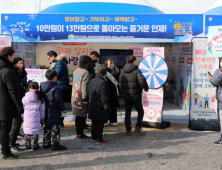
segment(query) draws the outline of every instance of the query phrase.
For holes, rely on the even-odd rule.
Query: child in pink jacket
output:
[[[45,104],[43,99],[39,91],[39,86],[37,82],[31,82],[28,84],[28,88],[29,90],[25,95],[25,96],[22,100],[24,107],[24,114],[23,118],[24,118],[23,126],[23,130],[25,134],[24,141],[25,139],[25,144],[27,149],[31,149],[36,150],[39,148],[38,141],[38,135],[40,131],[40,125],[41,119],[44,119],[45,117]]]

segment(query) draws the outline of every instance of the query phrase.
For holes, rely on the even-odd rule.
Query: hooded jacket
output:
[[[6,61],[0,58],[0,110],[0,120],[8,120],[12,119],[17,116],[18,113],[23,113],[23,107],[21,99],[21,97],[19,94],[19,83],[16,81],[17,79],[14,68],[14,65],[8,61],[6,59]]]
[[[68,61],[65,54],[62,54],[57,57],[57,58],[58,59],[53,61],[53,65],[52,67],[57,73],[57,78],[58,88],[61,90],[70,90],[69,79],[68,66],[67,68],[68,62]]]
[[[63,102],[61,92],[58,88],[56,83],[51,81],[47,81],[40,84],[40,90],[43,94],[45,102],[46,110],[46,116],[45,121],[47,126],[60,125],[60,124],[62,120],[61,115],[61,111],[65,111],[64,103]]]
[[[79,68],[76,69],[73,74],[73,79],[72,98],[72,113],[77,116],[82,117],[86,117],[86,114],[88,110],[88,106],[82,103],[84,102],[88,102],[88,96],[87,91],[90,78],[90,74],[88,70],[91,68],[91,61],[89,57],[87,56],[82,56],[80,57]]]
[[[140,70],[139,71],[138,66],[131,64],[126,64],[123,69],[120,75],[120,86],[124,100],[129,101],[141,100],[142,98],[142,90],[148,91],[149,88],[147,82],[145,78],[142,74]]]
[[[24,117],[23,126],[23,130],[25,134],[32,135],[39,134],[40,130],[40,121],[45,118],[45,103],[38,100],[37,96],[36,96],[35,92],[27,92],[25,96],[26,97],[23,97],[22,101],[24,108],[24,114],[23,119]]]

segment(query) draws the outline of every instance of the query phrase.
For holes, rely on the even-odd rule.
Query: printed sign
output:
[[[217,108],[216,93],[216,89],[210,82],[208,76],[208,71],[213,75],[216,69],[218,69],[219,64],[219,60],[215,57],[207,58],[206,53],[206,48],[207,42],[205,41],[195,41],[193,45],[194,45],[193,52],[194,55],[193,60],[193,70],[192,83],[193,81],[192,88],[192,102],[191,115],[191,119],[198,120],[208,120],[217,119]]]
[[[48,41],[65,42],[69,41],[82,42],[155,42],[190,42],[191,38],[203,33],[203,15],[197,14],[166,14],[157,14],[159,15],[151,14],[110,14],[1,14],[1,29],[2,33],[12,34],[15,42],[25,42],[29,41],[33,42]]]
[[[157,89],[149,89],[148,93],[144,92],[143,92],[142,96],[142,100],[144,111],[144,116],[143,121],[157,122],[160,123],[162,122],[162,116],[163,98],[163,89],[161,88]],[[152,53],[158,56],[162,57],[163,60],[164,58],[164,48],[162,47],[156,48],[158,47],[147,48],[149,47],[144,47],[144,57],[150,56],[151,54]],[[155,63],[155,65],[158,65],[158,63]],[[154,67],[152,66],[150,67],[152,67],[151,69]],[[148,83],[148,78],[147,81]],[[154,62],[153,63],[154,65]]]
[[[48,70],[44,69],[26,69],[28,82],[30,80],[35,81],[40,85],[41,82],[47,81],[46,77],[45,76],[45,72]]]
[[[5,37],[0,37],[0,52],[2,48],[9,46],[11,46],[11,38]]]

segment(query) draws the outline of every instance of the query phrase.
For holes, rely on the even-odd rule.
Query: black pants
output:
[[[109,122],[112,123],[117,123],[117,107],[115,103],[114,105],[111,101],[111,107],[110,120]]]
[[[44,132],[43,145],[47,146],[52,144],[59,144],[60,142],[60,126],[58,125],[54,125],[52,126],[46,126],[44,130]]]
[[[17,138],[18,134],[19,134],[22,122],[22,119],[20,114],[19,113],[15,119],[14,117],[14,122],[12,126],[12,129],[10,135],[10,143],[8,143],[12,146],[15,145]]]
[[[76,133],[79,135],[84,135],[84,129],[86,118],[87,117],[80,117],[76,116],[75,123],[76,129]]]
[[[38,135],[31,135],[25,134],[24,139],[26,148],[38,149],[36,148],[40,147],[38,145]]]
[[[206,107],[209,108],[209,102],[207,101],[205,101],[205,109]]]
[[[0,142],[2,147],[1,150],[1,154],[6,155],[6,156],[10,154],[11,152],[9,144],[9,135],[12,125],[12,120],[10,120],[4,121],[0,120]]]
[[[131,127],[131,115],[132,107],[134,106],[136,110],[138,113],[137,122],[136,127],[137,127],[141,128],[142,126],[142,122],[144,114],[143,105],[142,107],[142,102],[141,100],[137,100],[135,101],[125,101],[125,125],[127,130],[129,129],[130,131]]]
[[[103,133],[104,123],[105,123],[104,121],[92,120],[91,133],[92,138],[97,139],[101,141],[103,140]]]

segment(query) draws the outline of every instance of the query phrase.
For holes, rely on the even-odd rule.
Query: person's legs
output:
[[[14,122],[12,126],[12,129],[10,135],[10,143],[9,143],[11,147],[15,147],[15,144],[20,130],[22,121],[21,115],[18,114],[16,118],[14,118]]]
[[[64,146],[60,145],[60,126],[58,125],[53,125],[52,128],[52,140],[53,146],[52,147],[52,151],[60,150],[64,150],[67,148]]]
[[[24,138],[26,149],[31,149],[31,135],[29,135],[26,134],[25,133]]]
[[[0,142],[2,147],[1,150],[1,154],[7,156],[11,154],[11,152],[9,144],[9,135],[12,125],[12,120],[8,120],[6,121],[0,121]]]
[[[209,101],[207,101],[207,108],[209,108]]]
[[[85,136],[84,131],[84,129],[86,117],[80,117],[79,126],[79,135],[84,136]]]
[[[129,130],[131,130],[131,113],[133,105],[133,103],[129,101],[125,101],[125,124],[127,132]]]
[[[76,116],[75,122],[76,130],[76,135],[80,135],[79,126],[79,122],[80,118],[79,120],[80,117]]]
[[[134,101],[133,104],[135,108],[138,113],[137,122],[136,127],[141,128],[142,126],[142,122],[144,114],[144,112],[142,102],[141,100],[136,100],[138,101]]]
[[[97,138],[99,141],[103,141],[103,133],[104,125],[104,121],[97,121]]]
[[[117,123],[117,107],[115,103],[114,105],[111,101],[111,107],[110,120],[109,122],[112,123]]]
[[[51,128],[53,127],[49,126],[45,126],[44,132],[43,145],[44,148],[50,148],[52,146],[51,143]]]
[[[31,135],[31,147],[33,150],[37,150],[39,148],[38,141],[38,135]]]
[[[91,133],[92,140],[93,139],[97,139],[97,121],[96,120],[92,120]]]

